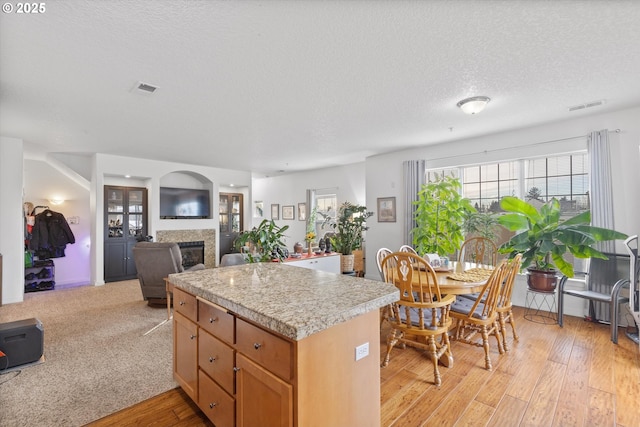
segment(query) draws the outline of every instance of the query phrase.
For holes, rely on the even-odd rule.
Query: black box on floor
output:
[[[38,361],[43,356],[44,338],[43,324],[35,318],[16,321],[0,324],[0,350],[7,356],[8,366],[0,365],[0,370]]]

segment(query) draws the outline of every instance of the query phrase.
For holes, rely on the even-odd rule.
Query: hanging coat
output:
[[[35,251],[40,259],[64,257],[64,250],[67,244],[71,244],[75,243],[75,238],[66,220],[62,214],[48,209],[35,216],[35,223],[33,227],[31,239],[29,243],[29,248]]]

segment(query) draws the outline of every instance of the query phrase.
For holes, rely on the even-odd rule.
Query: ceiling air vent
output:
[[[567,109],[571,112],[584,109],[599,106],[604,104],[606,102],[603,100],[596,100],[598,101],[594,101],[579,105],[572,106]]]
[[[138,81],[140,82],[137,82],[134,88],[136,92],[140,93],[149,94],[153,94],[158,88],[159,87],[146,83],[142,82]]]

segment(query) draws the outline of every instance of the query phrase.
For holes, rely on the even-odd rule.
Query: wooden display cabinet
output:
[[[104,193],[104,277],[106,282],[125,280],[136,278],[137,273],[132,253],[132,249],[139,239],[147,235],[147,189],[135,187],[104,186]]]

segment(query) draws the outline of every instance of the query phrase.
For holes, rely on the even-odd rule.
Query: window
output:
[[[554,197],[559,200],[564,214],[572,216],[589,208],[589,194],[588,153],[574,153],[566,155],[519,160],[496,163],[427,170],[426,181],[432,181],[438,176],[447,175],[460,177],[463,196],[469,199],[477,210],[483,212],[500,212],[499,202],[502,197],[509,196],[521,197],[529,201],[537,200],[543,203]]]
[[[482,165],[467,167],[463,168],[463,195],[468,198],[477,210],[481,212],[500,212],[500,207],[499,202],[502,197],[509,196],[516,196],[519,192],[519,180],[520,162],[516,161]]]
[[[316,206],[317,212],[327,215],[335,219],[337,212],[337,198],[336,194],[329,194],[325,195],[316,195]],[[316,215],[315,219],[316,223],[316,235],[323,236],[325,232],[334,230],[328,228],[322,228],[322,222],[324,221],[324,217],[321,215]]]
[[[535,200],[546,202],[554,197],[560,201],[563,214],[573,215],[589,209],[589,191],[588,161],[586,153],[582,153],[553,157],[525,160],[526,177],[524,183],[526,191],[525,198],[530,201]]]

